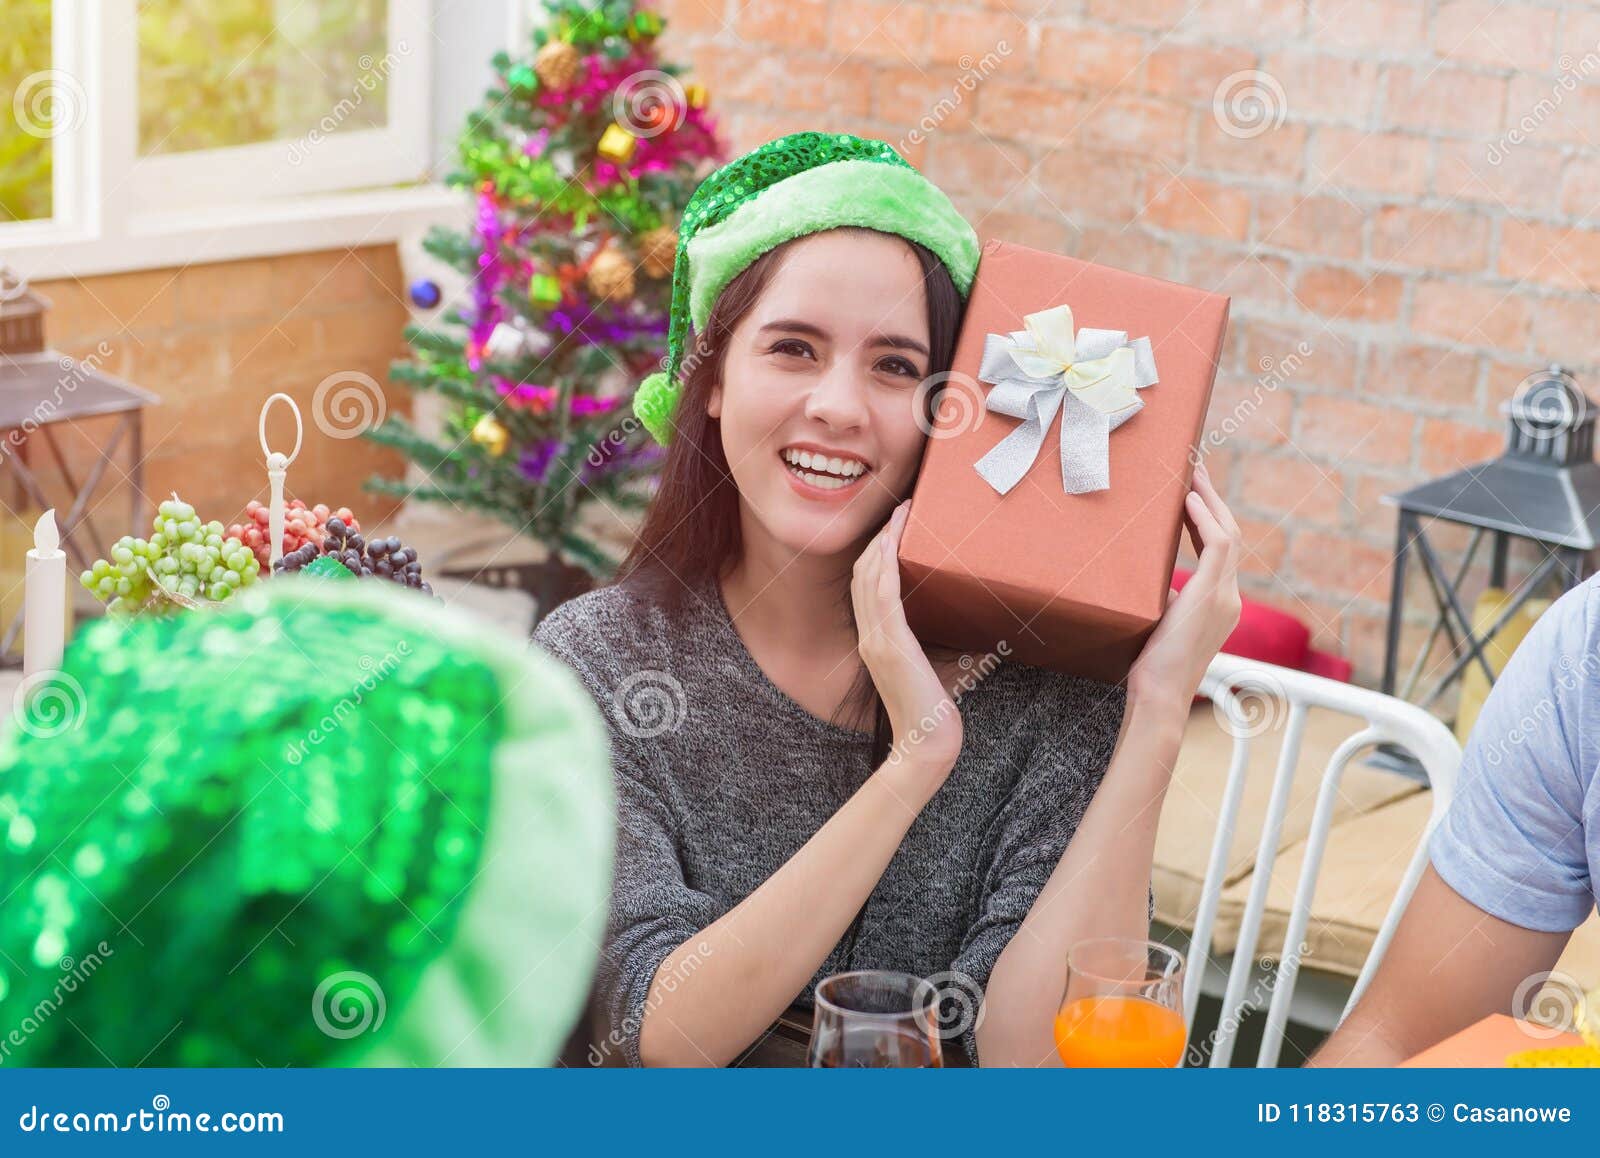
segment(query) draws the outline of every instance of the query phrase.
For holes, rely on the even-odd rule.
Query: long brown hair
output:
[[[792,241],[765,252],[730,281],[712,307],[703,336],[690,328],[679,376],[683,389],[674,419],[674,435],[667,450],[656,491],[634,543],[614,579],[659,605],[680,606],[691,590],[725,575],[742,553],[738,491],[723,450],[719,420],[706,414],[708,398],[720,378],[731,334],[767,288]],[[948,371],[964,306],[947,268],[929,249],[902,237],[920,264],[929,326],[930,375]],[[892,739],[887,714],[867,669],[862,664],[850,690],[832,720],[848,728],[870,717],[873,722],[873,767],[886,759]],[[935,390],[927,400],[930,418],[938,398]],[[849,588],[842,597],[853,622]],[[842,227],[851,232],[872,233],[863,227]]]

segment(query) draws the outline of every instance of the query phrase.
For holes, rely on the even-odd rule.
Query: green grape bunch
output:
[[[112,547],[109,559],[99,559],[79,576],[83,586],[106,604],[108,613],[117,616],[144,614],[168,615],[184,607],[225,602],[237,591],[259,580],[259,564],[253,552],[237,537],[225,537],[221,521],[201,522],[192,505],[174,496],[160,504],[148,539],[123,535]]]

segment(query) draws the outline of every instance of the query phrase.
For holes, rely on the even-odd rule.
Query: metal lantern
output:
[[[1483,650],[1529,599],[1550,585],[1564,591],[1584,580],[1590,553],[1600,541],[1600,465],[1594,461],[1594,407],[1570,373],[1554,365],[1525,379],[1502,410],[1507,420],[1506,448],[1500,456],[1384,499],[1399,510],[1382,690],[1395,694],[1407,561],[1413,553],[1419,558],[1436,603],[1437,619],[1399,694],[1411,700],[1422,670],[1441,632],[1449,638],[1454,657],[1442,676],[1416,702],[1427,708],[1475,662],[1492,684],[1494,673]],[[1485,537],[1491,537],[1490,584],[1504,589],[1510,540],[1523,539],[1539,544],[1544,556],[1488,626],[1479,633],[1461,599],[1460,590]],[[1473,528],[1466,553],[1454,574],[1448,573],[1423,530],[1423,519],[1441,519]]]
[[[96,552],[107,557],[107,543],[85,515],[110,468],[127,483],[131,498],[130,527],[138,527],[150,517],[143,482],[142,411],[160,400],[153,394],[98,370],[91,360],[79,361],[45,347],[44,318],[49,302],[0,269],[0,480],[9,476],[18,498],[42,510],[56,509],[61,543],[76,567],[88,568]],[[95,443],[96,456],[80,479],[72,468],[57,436],[57,425],[103,416],[119,418],[107,435]],[[71,495],[67,504],[50,501],[38,475],[34,453],[41,444]],[[0,667],[21,661],[14,648],[23,622],[20,609],[8,623],[0,623]],[[126,466],[116,466],[119,449],[126,443]]]
[[[28,287],[26,282],[4,266],[0,266],[0,357],[17,354],[37,353],[44,349],[44,315],[50,303]]]

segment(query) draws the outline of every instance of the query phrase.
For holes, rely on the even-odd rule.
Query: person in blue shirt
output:
[[[1430,864],[1364,997],[1312,1061],[1321,1065],[1383,1066],[1395,1064],[1492,1013],[1513,1013],[1514,995],[1538,987],[1529,980],[1552,970],[1575,928],[1594,910],[1600,871],[1600,589],[1600,575],[1570,590],[1542,615],[1495,682],[1465,747],[1457,795],[1429,842]]]

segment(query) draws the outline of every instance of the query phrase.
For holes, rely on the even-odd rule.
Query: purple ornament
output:
[[[417,308],[424,309],[432,309],[438,306],[442,298],[441,290],[437,283],[431,279],[423,278],[415,281],[410,284],[408,291],[410,299]]]
[[[524,477],[535,483],[543,483],[552,461],[560,445],[559,440],[546,440],[524,452],[519,458],[518,467]]]

